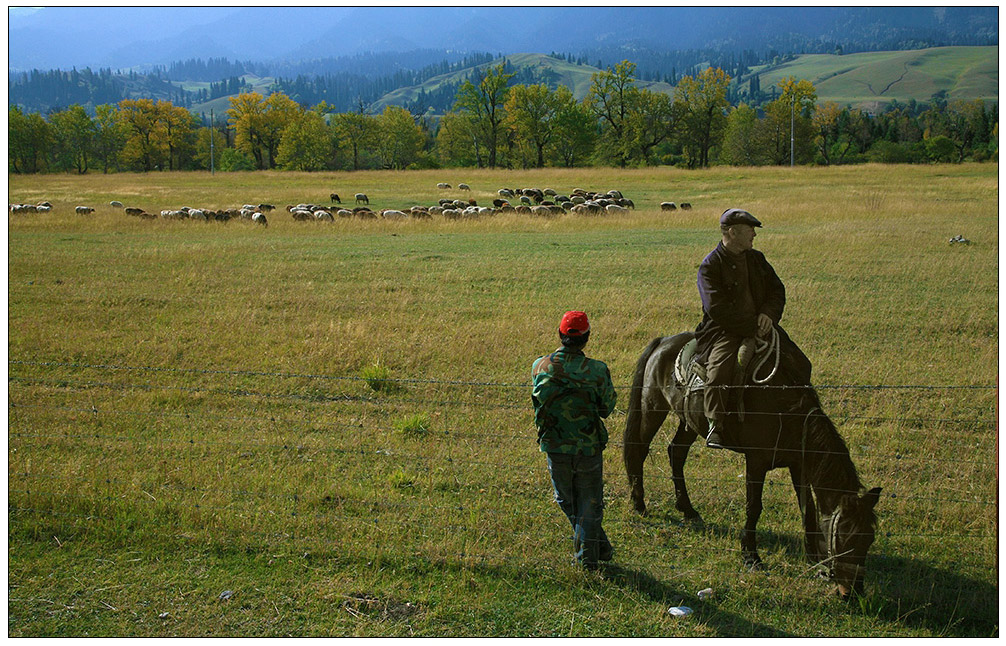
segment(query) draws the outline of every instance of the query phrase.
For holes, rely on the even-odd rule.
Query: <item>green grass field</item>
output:
[[[892,52],[869,52],[841,55],[816,54],[799,56],[793,61],[761,70],[761,87],[767,88],[790,76],[811,81],[816,88],[819,101],[833,101],[839,104],[878,109],[893,100],[906,103],[912,100],[926,102],[939,92],[944,92],[948,100],[967,100],[980,99],[987,102],[998,102],[998,47],[940,47],[927,49]]]
[[[336,173],[182,173],[9,177],[9,203],[52,202],[52,213],[8,216],[8,633],[10,637],[222,636],[761,636],[987,637],[998,634],[997,524],[998,165],[927,166],[503,171],[473,170]],[[728,206],[745,207],[766,223],[755,241],[788,286],[783,325],[810,358],[825,410],[839,426],[865,485],[884,487],[864,598],[844,604],[812,573],[802,554],[799,514],[787,473],[770,473],[758,541],[769,573],[745,572],[738,551],[744,504],[743,458],[695,446],[687,468],[693,501],[707,522],[703,530],[686,528],[674,506],[663,429],[646,464],[648,517],[632,511],[620,452],[629,381],[637,357],[652,337],[695,328],[700,316],[695,269],[718,239],[717,217]],[[556,327],[564,310],[588,312],[594,329],[587,354],[608,362],[620,396],[606,456],[606,530],[616,548],[615,566],[602,574],[585,574],[572,565],[568,525],[552,500],[544,456],[537,451],[529,393],[530,362],[557,346]],[[366,192],[376,210],[470,195],[436,189],[437,182],[470,183],[472,197],[486,204],[501,186],[623,191],[637,206],[627,217],[509,217],[474,220],[294,222],[283,206]],[[110,199],[156,212],[183,206],[219,208],[266,202],[278,205],[267,226],[136,219],[108,206]],[[660,212],[664,200],[694,204],[691,211]],[[681,619],[666,612],[674,604],[694,608]],[[93,215],[75,215],[76,204],[97,207]]]

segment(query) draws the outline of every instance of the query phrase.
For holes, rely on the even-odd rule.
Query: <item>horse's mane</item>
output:
[[[799,416],[806,436],[805,444],[812,467],[808,475],[810,482],[820,487],[844,493],[858,494],[863,488],[847,446],[831,419],[824,413],[818,394],[812,387],[808,386],[802,393],[800,399],[791,411],[792,415]]]

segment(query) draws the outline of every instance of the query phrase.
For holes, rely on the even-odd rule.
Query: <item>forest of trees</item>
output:
[[[451,108],[442,118],[432,119],[425,111],[389,106],[379,115],[337,109],[324,98],[305,107],[302,94],[244,92],[230,98],[230,108],[212,123],[169,100],[127,99],[96,105],[92,116],[80,103],[44,115],[9,107],[9,170],[14,173],[148,171],[211,169],[221,171],[266,169],[331,170],[432,168],[454,166],[500,168],[673,165],[690,168],[720,165],[846,164],[868,162],[918,163],[998,160],[998,110],[979,101],[948,101],[938,95],[931,103],[892,104],[879,115],[819,100],[810,81],[788,78],[765,91],[773,99],[756,106],[730,99],[730,72],[715,66],[678,77],[674,97],[636,86],[636,64],[625,61],[593,75],[588,95],[580,102],[562,85],[554,86],[534,72],[513,70],[504,62],[471,76],[452,91]]]

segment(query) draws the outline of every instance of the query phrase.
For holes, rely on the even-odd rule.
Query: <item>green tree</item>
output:
[[[120,152],[124,149],[128,137],[128,130],[126,125],[118,116],[116,107],[108,104],[103,104],[95,107],[96,115],[94,119],[95,135],[94,154],[101,164],[103,173],[107,174],[114,165],[117,169]]]
[[[303,111],[297,103],[281,92],[274,92],[264,102],[262,118],[261,140],[266,150],[268,163],[268,168],[274,168],[278,161],[278,152],[283,133],[287,126],[302,115]]]
[[[162,134],[160,111],[152,99],[125,99],[119,103],[117,114],[127,133],[127,138],[121,153],[123,160],[146,172],[163,163],[164,153],[161,140]]]
[[[26,115],[17,106],[9,107],[8,138],[8,152],[9,166],[15,173],[37,173],[43,171],[47,152],[51,148],[52,138],[52,132],[49,124],[37,112]]]
[[[957,100],[948,103],[946,110],[947,135],[954,144],[956,151],[956,161],[962,162],[978,143],[988,144],[989,124],[986,116],[984,104],[980,98],[969,101]]]
[[[573,167],[586,163],[593,151],[596,139],[596,120],[585,104],[577,102],[568,88],[560,86],[556,91],[559,108],[555,117],[554,154],[558,163],[566,167]]]
[[[639,90],[635,85],[633,75],[636,65],[625,59],[612,69],[592,74],[591,85],[584,103],[600,122],[601,129],[600,144],[596,149],[600,154],[600,162],[612,162],[622,167],[626,166],[631,156],[633,145],[629,124],[629,114],[638,103]]]
[[[470,114],[463,112],[452,112],[447,113],[440,119],[436,139],[436,151],[442,163],[446,165],[466,167],[471,166],[481,166],[480,159],[479,141],[476,132],[476,127]]]
[[[157,105],[162,133],[162,140],[165,147],[169,169],[182,169],[195,148],[195,133],[199,122],[196,117],[183,107],[175,106],[169,102],[158,101]]]
[[[53,113],[49,120],[54,140],[54,147],[57,152],[60,167],[66,170],[75,169],[78,174],[83,174],[87,172],[95,143],[96,129],[94,122],[81,105],[75,104],[63,111]]]
[[[263,169],[268,168],[268,147],[266,141],[268,135],[265,114],[266,108],[263,95],[256,92],[250,92],[228,97],[231,107],[227,110],[228,122],[235,133],[235,148],[254,160],[256,168]]]
[[[797,80],[793,77],[787,77],[779,82],[780,96],[763,107],[765,114],[761,130],[763,144],[772,163],[780,165],[801,160],[808,161],[813,158],[814,144],[814,129],[811,120],[817,96],[813,84],[806,80]]]
[[[671,97],[663,93],[642,89],[636,96],[636,102],[629,113],[628,125],[633,156],[645,163],[655,162],[653,153],[657,146],[671,139],[674,134],[678,120]]]
[[[219,169],[224,172],[243,171],[252,171],[257,169],[257,164],[255,160],[239,149],[228,147],[223,150],[220,157]]]
[[[544,84],[530,85],[517,85],[511,88],[505,105],[506,119],[507,126],[513,134],[518,148],[529,150],[533,159],[532,165],[540,169],[545,166],[547,148],[555,138],[557,116],[561,106],[559,97]]]
[[[721,162],[732,165],[741,166],[752,166],[764,163],[764,157],[756,136],[759,126],[759,122],[756,110],[743,102],[728,114],[719,158]]]
[[[684,76],[680,81],[675,93],[675,104],[681,116],[681,135],[690,167],[705,167],[709,165],[709,150],[720,143],[726,124],[726,116],[729,105],[727,98],[727,91],[731,78],[723,69],[709,67],[694,77]]]
[[[504,130],[505,106],[509,83],[514,74],[505,72],[505,62],[487,69],[477,77],[477,84],[467,79],[460,87],[454,107],[455,111],[468,113],[474,126],[474,132],[479,141],[477,148],[485,152],[485,164],[492,168],[496,168],[501,139]],[[478,155],[479,165],[482,166],[483,157]]]
[[[289,123],[283,132],[278,151],[277,163],[283,168],[289,170],[312,171],[324,170],[333,158],[333,133],[326,123],[322,115],[313,110],[304,112]]]
[[[378,118],[379,130],[378,151],[382,164],[385,168],[404,169],[417,160],[422,152],[425,136],[423,131],[409,111],[396,106],[387,106],[382,114]]]
[[[956,156],[956,147],[954,141],[945,135],[938,135],[925,140],[925,145],[927,154],[930,160],[936,163],[945,163],[953,161]]]
[[[333,115],[333,125],[340,145],[349,148],[352,154],[352,170],[360,170],[360,157],[362,153],[376,145],[378,130],[378,125],[375,117],[359,113],[341,113]]]

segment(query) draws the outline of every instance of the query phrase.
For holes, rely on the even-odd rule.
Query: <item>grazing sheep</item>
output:
[[[341,199],[339,195],[335,193],[331,193],[330,196],[330,201],[334,203],[338,203],[341,204]]]
[[[635,209],[634,204],[632,200],[627,198],[621,198],[617,200],[618,205],[626,208]]]
[[[356,204],[364,203],[369,205],[369,199],[367,195],[362,193],[356,193],[355,196]]]
[[[291,213],[294,220],[299,221],[310,221],[316,219],[312,211],[305,209],[294,209]]]
[[[550,188],[548,188],[543,191],[544,196],[545,195],[551,196],[553,197],[557,195],[556,191]]]
[[[408,217],[403,211],[394,209],[385,209],[381,211],[381,215],[384,219],[395,220],[400,220],[405,219]]]
[[[469,185],[464,183],[460,183],[459,185],[458,183],[458,189],[461,190],[469,191],[471,190]]]
[[[337,215],[341,218],[352,217],[354,214],[352,210],[346,209],[338,209]]]
[[[122,202],[116,201],[110,201],[109,205],[114,208],[124,208]]]
[[[319,221],[330,222],[334,222],[334,218],[331,212],[327,210],[321,210],[321,209],[314,212],[315,219]]]
[[[607,192],[607,194],[610,198],[617,200],[617,199],[621,199],[623,197],[620,191],[616,190],[611,190]]]
[[[262,224],[260,225],[268,227],[268,223],[265,214],[260,212],[256,212],[252,215],[251,219],[253,223]]]
[[[673,202],[661,202],[660,207],[661,211],[673,211],[677,210],[677,205]]]
[[[461,211],[454,209],[444,209],[442,213],[443,217],[447,219],[454,220],[461,218]]]
[[[518,199],[520,199],[520,203],[523,205],[530,205],[531,201],[531,200],[528,196],[524,195],[523,195]]]
[[[521,204],[515,208],[516,213],[524,215],[530,215],[532,212],[532,207],[525,204]]]
[[[74,211],[78,214],[87,214],[92,213],[96,210],[92,207],[84,206],[77,206]]]
[[[514,193],[510,189],[504,188],[497,191],[498,195],[502,198],[509,199],[514,199]]]
[[[207,216],[206,218],[205,212],[199,209],[190,209],[188,213],[189,218],[202,221],[207,221]]]
[[[437,184],[437,188],[443,190],[450,189],[451,185],[447,183],[442,182]]]
[[[680,208],[683,210],[690,210],[693,206],[689,203],[681,203]]]
[[[628,213],[628,208],[615,204],[609,204],[604,208],[608,214],[619,214]]]
[[[138,216],[144,212],[143,209],[135,207],[126,207],[125,212],[127,215]]]
[[[272,211],[276,208],[270,204],[259,204],[257,208],[260,212],[267,213]]]
[[[44,204],[41,204],[36,206],[36,208],[37,212],[42,213],[50,212],[52,207]]]

